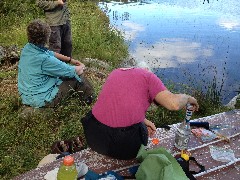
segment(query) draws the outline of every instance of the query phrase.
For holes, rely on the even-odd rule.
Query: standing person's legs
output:
[[[51,33],[49,41],[49,49],[55,52],[60,53],[61,51],[61,38],[62,34],[61,30],[61,26],[53,26],[49,27],[51,28]]]
[[[69,20],[66,24],[62,25],[62,28],[61,49],[60,53],[67,56],[71,57],[72,55],[72,41],[71,26],[70,22]]]

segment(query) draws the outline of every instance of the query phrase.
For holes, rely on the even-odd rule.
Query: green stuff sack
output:
[[[188,179],[185,173],[177,161],[167,150],[163,148],[159,148],[146,151],[143,145],[142,145],[138,153],[137,158],[141,163],[135,175],[136,179],[139,180],[188,180]]]

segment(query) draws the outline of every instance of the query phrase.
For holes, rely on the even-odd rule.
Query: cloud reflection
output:
[[[152,68],[176,68],[180,66],[178,65],[191,63],[196,61],[200,58],[205,58],[213,56],[213,46],[209,46],[203,45],[198,42],[191,42],[190,40],[183,38],[165,38],[160,40],[156,43],[151,45],[151,47],[144,44],[138,44],[134,51],[130,53],[136,60],[143,61],[147,62]],[[122,25],[124,28],[124,38],[129,41],[134,40],[141,32],[145,31],[144,25],[133,23],[129,21],[125,21]]]
[[[200,58],[204,58],[209,57],[213,55],[213,47],[211,46],[207,46],[209,47],[204,46],[200,43],[196,42],[191,42],[186,39],[181,38],[173,39],[175,38],[171,38],[167,39],[161,39],[150,48],[143,45],[139,45],[136,49],[136,51],[132,53],[132,55],[136,60],[140,61],[144,61],[148,63],[151,67],[152,68],[176,68],[181,64],[186,64],[191,63],[198,60]]]
[[[219,18],[218,22],[219,26],[220,26],[228,30],[232,30],[238,28],[240,28],[240,19],[239,19],[232,17],[223,17]]]
[[[129,41],[134,40],[138,34],[139,32],[144,31],[145,31],[145,27],[139,24],[128,21],[126,21],[122,23],[122,26],[126,27],[123,29],[125,29],[124,34],[124,38]]]
[[[158,0],[154,1],[146,1],[151,4],[145,4],[141,2],[141,6],[138,2],[129,4],[115,5],[117,4],[107,3],[107,7],[116,12],[112,18],[113,12],[109,13],[110,19],[112,24],[116,25],[119,30],[121,29],[125,35],[125,39],[129,44],[129,54],[139,61],[144,61],[154,68],[166,68],[161,72],[172,72],[170,76],[168,73],[166,77],[174,81],[178,81],[175,76],[178,76],[180,81],[183,72],[188,72],[197,78],[201,74],[204,83],[207,82],[206,78],[210,80],[217,77],[217,86],[224,89],[223,98],[229,98],[239,90],[239,55],[238,51],[239,47],[240,15],[240,5],[239,0],[222,0],[205,2],[197,0],[165,0],[163,1]],[[194,84],[195,79],[190,83]]]

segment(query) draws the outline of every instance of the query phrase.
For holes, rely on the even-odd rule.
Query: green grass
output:
[[[91,108],[90,106],[79,106],[79,103],[75,101],[67,101],[64,106],[58,107],[54,113],[45,111],[44,113],[35,113],[31,116],[27,118],[23,118],[19,117],[22,107],[18,96],[16,90],[12,91],[7,86],[16,87],[17,70],[11,70],[1,69],[0,74],[1,88],[0,103],[0,144],[0,179],[9,179],[36,167],[39,161],[46,155],[50,153],[50,147],[54,141],[59,140],[68,139],[78,135],[82,135],[83,132],[80,120]],[[109,28],[109,20],[96,5],[95,3],[89,2],[72,1],[68,0],[71,13],[73,42],[73,52],[74,58],[81,60],[86,57],[99,59],[109,63],[111,68],[118,65],[124,57],[128,56],[127,47],[120,33]],[[17,45],[20,49],[27,43],[26,28],[29,22],[35,18],[39,18],[44,19],[44,15],[39,9],[35,7],[35,0],[19,1],[4,1],[0,2],[1,21],[0,34],[0,45],[5,46]],[[89,77],[92,81],[97,94],[101,87],[103,80],[93,76]],[[100,72],[105,68],[99,68],[96,64],[90,63],[85,64],[91,67],[98,67]],[[105,70],[106,75],[108,70]]]
[[[109,20],[105,14],[101,11],[95,3],[89,1],[85,2],[75,1],[69,1],[69,7],[71,14],[72,31],[73,41],[73,56],[80,59],[86,57],[93,58],[97,58],[101,60],[106,61],[113,66],[115,66],[120,63],[123,59],[127,57],[128,53],[128,46],[124,42],[122,36],[119,31],[109,28]],[[19,1],[13,2],[6,1],[9,7],[13,6],[16,11],[8,11],[8,13],[2,17],[3,25],[4,26],[0,26],[0,45],[9,46],[14,44],[21,48],[25,45],[27,41],[26,28],[29,22],[35,18],[39,18],[44,20],[44,15],[42,11],[34,5],[35,1],[28,0],[26,3],[20,3]],[[26,5],[28,1],[30,4],[28,8]],[[16,16],[16,12],[18,12],[20,16]],[[19,6],[19,8],[15,7]]]
[[[16,77],[17,72],[13,70],[11,71],[1,71],[0,74],[0,80],[2,79],[13,78],[11,77]]]
[[[19,104],[19,99],[10,96],[8,97],[1,97],[0,101],[1,103],[1,112],[2,116],[0,120],[1,131],[0,132],[0,141],[1,145],[0,150],[1,159],[0,168],[0,179],[8,179],[26,171],[35,168],[40,160],[46,155],[50,153],[50,147],[54,141],[66,139],[79,135],[83,135],[82,127],[80,123],[80,120],[83,116],[85,112],[89,111],[90,107],[88,106],[79,106],[78,102],[71,101],[67,102],[68,106],[59,106],[53,114],[52,111],[45,110],[42,112],[37,112],[27,118],[22,118],[18,116],[21,111],[21,107]]]
[[[66,101],[64,105],[57,108],[54,113],[47,110],[42,113],[35,113],[31,116],[27,118],[23,118],[19,117],[22,106],[16,90],[12,90],[16,85],[17,70],[0,70],[0,115],[0,179],[10,179],[18,175],[36,167],[39,161],[46,155],[50,153],[50,147],[54,141],[66,139],[79,135],[83,135],[80,119],[91,109],[91,106],[79,106],[78,101],[70,100]],[[89,67],[95,67],[99,71],[108,74],[109,70],[117,67],[118,63],[128,55],[127,47],[121,35],[118,31],[109,28],[109,20],[98,8],[95,4],[88,1],[84,3],[76,0],[69,0],[69,6],[71,11],[72,21],[73,42],[74,52],[73,50],[74,57],[81,59],[88,57],[99,59],[110,64],[110,68],[105,69],[99,66],[95,62],[85,64]],[[35,7],[35,0],[18,1],[16,0],[10,1],[4,0],[0,2],[0,9],[1,19],[3,24],[0,28],[0,45],[9,46],[16,44],[21,49],[27,41],[25,30],[27,25],[32,19],[37,17],[44,18],[43,14],[39,9]],[[193,118],[197,118],[229,110],[219,104],[218,92],[215,88],[214,84],[210,84],[207,93],[202,93],[201,90],[197,91],[183,85],[181,93],[190,93],[196,97],[199,101],[200,107],[200,111],[193,114]],[[157,126],[176,123],[182,121],[185,115],[184,111],[173,112],[162,108],[154,108],[147,112],[147,118],[155,122]],[[99,78],[92,73],[88,76],[92,81],[97,95],[100,90],[105,78]],[[174,85],[170,83],[166,85],[170,89],[174,89]]]
[[[72,13],[76,15],[78,11],[78,15],[72,18],[73,40],[74,38],[73,45],[75,54],[79,55],[81,57],[86,57],[97,58],[101,60],[106,61],[112,65],[112,66],[116,66],[124,58],[125,58],[128,53],[128,49],[126,44],[125,44],[121,34],[117,31],[109,28],[109,20],[103,12],[96,8],[94,4],[90,3],[85,3],[83,4],[80,3],[71,5]]]

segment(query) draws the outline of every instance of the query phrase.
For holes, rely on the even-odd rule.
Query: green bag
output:
[[[136,179],[139,180],[188,180],[188,179],[185,173],[177,161],[167,150],[163,148],[159,148],[146,151],[143,145],[142,145],[138,153],[137,158],[141,163],[135,175]]]

